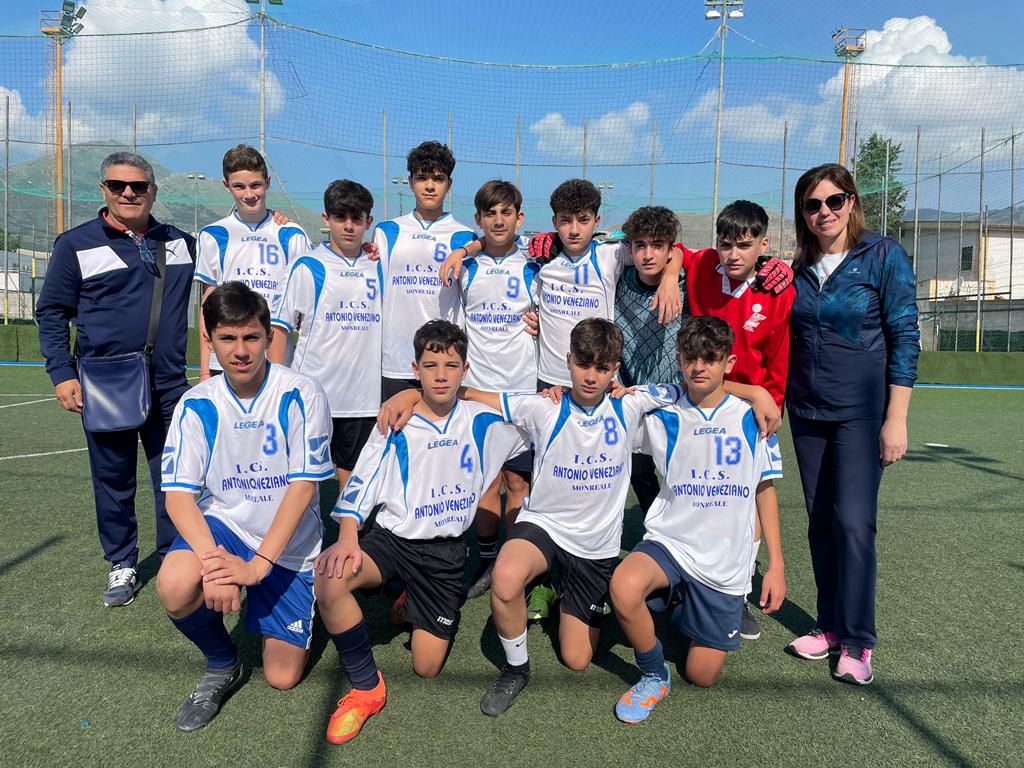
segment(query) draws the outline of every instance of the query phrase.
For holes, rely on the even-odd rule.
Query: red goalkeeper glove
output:
[[[529,256],[540,264],[545,264],[560,255],[562,251],[562,245],[557,233],[551,232],[545,232],[534,235],[530,240],[528,246]]]
[[[765,256],[759,258],[756,265],[757,271],[753,286],[755,291],[778,295],[791,285],[794,275],[791,267],[779,258]]]

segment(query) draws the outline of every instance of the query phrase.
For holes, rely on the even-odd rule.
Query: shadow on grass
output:
[[[923,463],[931,463],[943,461],[988,474],[1020,481],[1024,481],[1024,476],[1019,475],[985,466],[989,464],[1002,463],[997,459],[980,455],[962,448],[933,446],[924,446],[923,449],[909,450],[903,457],[904,461]]]
[[[22,553],[10,559],[0,563],[0,576],[2,576],[22,563],[40,555],[47,549],[55,545],[66,538],[64,534],[52,536],[26,550]]]

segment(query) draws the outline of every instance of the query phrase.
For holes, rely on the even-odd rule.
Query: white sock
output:
[[[756,568],[756,562],[761,540],[754,540],[752,546],[748,571],[748,580],[746,590],[748,595],[752,590],[752,577]]]
[[[514,666],[520,666],[528,662],[528,656],[526,643],[527,637],[527,632],[525,631],[519,636],[512,639],[507,639],[499,635],[499,639],[505,652],[507,663]]]

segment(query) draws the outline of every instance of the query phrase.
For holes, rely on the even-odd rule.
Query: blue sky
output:
[[[385,178],[379,157],[381,108],[390,110],[389,176],[402,174],[401,154],[423,138],[444,138],[447,112],[452,112],[457,157],[455,211],[467,219],[475,186],[491,176],[510,177],[515,115],[521,116],[524,161],[535,166],[522,174],[530,225],[539,227],[547,194],[559,180],[581,173],[581,126],[588,120],[589,178],[615,183],[606,194],[609,224],[647,201],[649,178],[645,165],[657,123],[656,200],[679,210],[706,210],[710,203],[713,108],[717,69],[706,60],[630,71],[475,68],[372,52],[309,35],[274,32],[271,56],[277,63],[268,91],[268,131],[283,138],[267,145],[275,172],[293,197],[313,207],[326,182],[341,175],[359,179],[380,199],[387,188],[392,212],[408,203]],[[932,70],[865,71],[860,112],[865,124],[907,144],[915,126],[924,121],[923,164],[969,162],[982,124],[990,137],[1009,135],[1014,117],[1024,123],[1024,75],[1011,70],[938,70],[936,65],[1010,64],[1021,58],[1018,36],[1024,25],[1024,3],[1004,1],[991,5],[983,21],[960,0],[925,2],[793,2],[789,0],[747,0],[744,18],[732,22],[727,51],[732,56],[761,58],[781,55],[833,62],[831,30],[842,24],[876,30],[867,58],[879,64],[928,64]],[[463,0],[287,0],[268,12],[285,23],[388,48],[466,60],[539,65],[607,64],[692,56],[704,49],[715,30],[699,0],[644,0],[640,2],[521,0],[513,5]],[[240,27],[210,36],[177,36],[177,42],[219,40],[212,50],[160,51],[161,36],[75,41],[67,47],[65,88],[75,106],[77,138],[125,141],[131,98],[140,100],[140,144],[176,173],[199,168],[213,180],[227,141],[255,140],[255,40]],[[835,65],[732,62],[727,69],[722,199],[748,196],[775,207],[782,193],[778,169],[783,123],[790,124],[789,164],[796,169],[835,158],[839,91]],[[237,0],[86,0],[86,34],[186,29],[232,23],[254,7]],[[5,54],[0,46],[0,86],[22,100],[22,130],[41,132],[40,61]],[[39,9],[60,5],[18,1],[0,20],[0,33],[37,35]],[[965,179],[957,195],[969,206],[970,182]],[[204,98],[212,81],[224,90],[215,98]],[[927,14],[900,27],[887,21]]]

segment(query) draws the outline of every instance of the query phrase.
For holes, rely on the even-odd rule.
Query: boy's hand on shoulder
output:
[[[560,403],[563,395],[567,388],[560,386],[552,386],[537,392],[540,396],[548,399],[555,403]]]
[[[659,323],[667,324],[679,317],[682,311],[682,298],[678,280],[662,280],[650,305],[651,312],[657,310]]]
[[[205,605],[208,609],[226,614],[240,610],[240,590],[237,585],[231,584],[204,583],[203,588]]]
[[[616,380],[612,380],[609,385],[608,392],[611,397],[615,399],[620,399],[626,395],[634,393],[637,388],[635,387],[626,387],[620,382]]]
[[[272,210],[272,221],[279,226],[282,226],[290,223],[290,219],[284,213],[279,210]]]
[[[363,254],[371,261],[379,261],[380,257],[380,253],[379,248],[375,242],[371,241],[366,241],[362,243],[361,249]]]
[[[451,285],[453,281],[458,279],[461,273],[463,260],[467,256],[468,252],[465,248],[461,246],[450,251],[442,263],[439,269],[439,275],[442,282],[446,287]]]
[[[754,291],[768,293],[772,295],[779,295],[792,284],[794,275],[792,268],[780,258],[763,256],[759,258],[756,266],[757,270],[753,286]]]
[[[777,432],[782,425],[782,412],[769,392],[762,387],[758,387],[758,391],[750,401],[758,424],[761,437],[765,438]]]
[[[763,578],[759,606],[764,614],[772,613],[780,608],[785,598],[786,589],[783,566],[771,564]]]
[[[539,337],[539,313],[536,307],[532,307],[523,313],[522,318],[524,325],[523,331],[529,335],[535,338]]]
[[[415,408],[422,400],[422,395],[418,389],[409,389],[395,395],[383,403],[377,417],[377,427],[380,434],[385,435],[388,431],[399,432],[407,424],[413,413]]]
[[[346,526],[342,525],[338,541],[320,553],[314,561],[314,568],[316,572],[329,578],[343,578],[348,568],[354,576],[358,573],[362,566],[363,554],[359,546],[355,527],[353,525],[350,531],[346,531]]]
[[[551,232],[545,232],[534,235],[530,240],[528,244],[528,248],[529,256],[539,264],[545,264],[558,256],[562,251],[562,245],[557,233]]]

